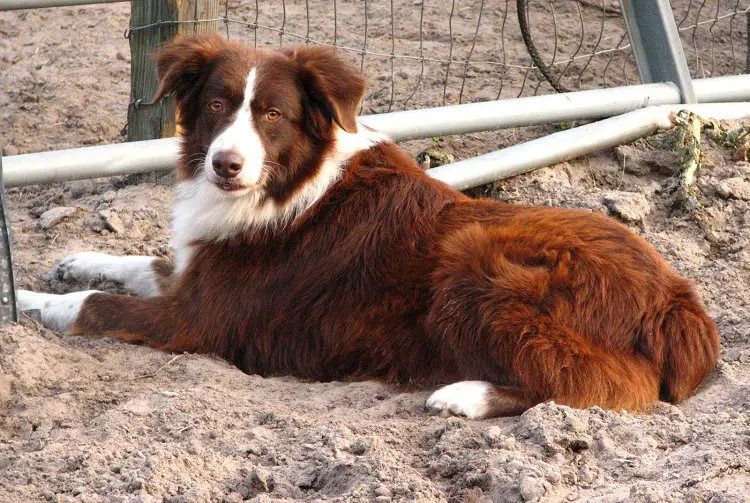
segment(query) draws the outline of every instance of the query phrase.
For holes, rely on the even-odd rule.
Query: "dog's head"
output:
[[[304,46],[283,52],[265,49],[252,50],[216,35],[193,38],[179,39],[168,44],[157,55],[157,69],[160,85],[155,101],[170,93],[176,98],[180,125],[184,132],[183,155],[178,174],[181,180],[203,177],[228,197],[240,197],[249,193],[259,194],[280,204],[317,176],[325,160],[331,156],[339,136],[358,133],[356,117],[366,84],[360,74],[340,60],[332,50],[322,47]]]

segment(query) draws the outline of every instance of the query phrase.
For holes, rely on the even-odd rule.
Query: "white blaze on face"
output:
[[[265,155],[260,137],[253,124],[251,105],[255,93],[256,69],[252,68],[248,75],[242,103],[236,113],[232,122],[211,144],[207,153],[204,168],[205,177],[211,182],[217,183],[220,179],[213,169],[213,159],[220,151],[233,150],[240,154],[245,160],[241,171],[234,180],[238,183],[249,188],[245,190],[226,193],[232,195],[241,195],[246,193],[259,183],[261,178],[263,162]]]

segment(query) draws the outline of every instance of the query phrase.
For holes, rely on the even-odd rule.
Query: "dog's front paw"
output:
[[[20,289],[17,293],[17,304],[20,311],[40,310],[42,324],[52,330],[60,332],[67,332],[76,320],[86,298],[97,291],[93,290],[72,293],[61,295],[33,292]]]
[[[107,265],[111,263],[112,257],[103,253],[93,252],[81,252],[65,257],[61,262],[45,275],[45,278],[49,280],[54,279],[67,282],[87,282],[95,280],[106,280]]]
[[[160,290],[154,278],[153,262],[157,259],[146,256],[117,256],[94,252],[80,252],[67,257],[48,273],[44,276],[48,280],[54,280],[87,285],[96,281],[108,281],[116,283],[128,292],[140,296],[147,296],[156,295]]]
[[[426,401],[425,408],[429,411],[445,417],[453,415],[466,417],[470,419],[481,419],[487,417],[490,409],[488,398],[493,389],[493,385],[483,381],[462,381],[444,387],[434,392]]]

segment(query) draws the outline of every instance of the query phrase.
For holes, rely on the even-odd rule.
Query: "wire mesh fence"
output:
[[[686,2],[672,2],[684,49],[694,77],[701,78],[742,73],[750,73],[750,41],[748,37],[748,26],[750,26],[750,3],[741,0],[707,1],[699,2],[691,0]]]
[[[328,45],[337,48],[344,57],[361,68],[370,83],[363,114],[549,93],[555,91],[588,89],[638,83],[638,76],[618,2],[614,0],[259,0],[252,1],[223,0],[218,16],[191,22],[216,24],[228,37],[258,46],[283,46],[301,43]],[[672,0],[673,11],[693,77],[707,77],[748,72],[748,25],[750,21],[750,0]],[[169,21],[131,27],[129,31],[162,29]]]

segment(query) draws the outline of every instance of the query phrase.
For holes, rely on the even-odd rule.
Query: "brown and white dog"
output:
[[[387,138],[358,124],[355,116],[364,91],[364,79],[326,48],[302,47],[283,52],[249,49],[215,36],[173,41],[158,55],[159,96],[175,95],[184,132],[173,213],[174,265],[149,257],[117,257],[85,252],[65,259],[54,271],[61,277],[84,281],[101,277],[121,283],[138,297],[86,291],[63,295],[20,292],[21,309],[40,308],[44,325],[73,334],[109,335],[167,350],[218,354],[249,374],[297,376],[318,381],[376,379],[416,388],[448,384],[427,399],[432,410],[475,418],[517,414],[547,399],[575,407],[597,406],[641,411],[660,398],[676,403],[689,396],[716,363],[719,346],[716,326],[706,314],[691,283],[674,272],[649,244],[624,226],[598,214],[562,209],[510,205],[470,198],[427,176]]]

